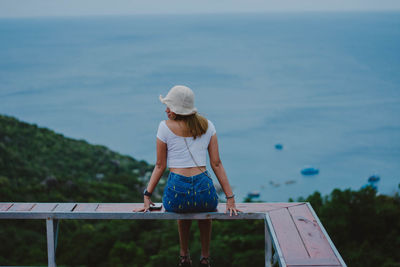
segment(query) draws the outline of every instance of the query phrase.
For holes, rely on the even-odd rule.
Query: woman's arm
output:
[[[224,168],[222,163],[220,159],[219,153],[218,142],[216,134],[214,134],[211,138],[208,148],[209,155],[210,159],[210,163],[213,170],[218,179],[219,182],[226,196],[232,198],[227,199],[227,203],[226,207],[231,216],[233,211],[237,216],[238,209],[236,208],[235,201],[233,194],[232,190],[230,185]]]
[[[167,147],[166,143],[163,142],[157,138],[156,146],[157,154],[157,160],[148,184],[146,190],[151,193],[153,192],[159,181],[166,168],[167,162]],[[145,211],[149,210],[151,204],[155,205],[154,204],[148,196],[144,196],[144,207],[141,209],[135,211],[142,211],[147,212]]]
[[[156,146],[157,150],[157,158],[156,163],[154,168],[149,182],[147,187],[147,191],[152,193],[154,190],[160,179],[166,168],[167,162],[167,147],[166,143],[163,142],[157,138]]]

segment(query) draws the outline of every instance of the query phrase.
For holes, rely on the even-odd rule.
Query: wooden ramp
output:
[[[167,212],[163,210],[144,213],[132,211],[143,206],[143,203],[4,203],[0,202],[0,219],[45,219],[47,228],[48,266],[56,266],[55,256],[58,232],[58,222],[62,219],[154,219],[160,220],[165,219],[169,220],[184,219],[215,219],[226,220],[249,219],[265,219],[265,260],[266,266],[272,266],[273,262],[278,262],[280,267],[322,267],[347,266],[344,262],[309,203],[298,202],[282,203],[238,203],[237,207],[242,211],[238,216],[231,216],[225,213],[225,204],[219,204],[216,212],[182,214]]]

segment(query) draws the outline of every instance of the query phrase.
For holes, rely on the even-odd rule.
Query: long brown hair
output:
[[[186,134],[191,136],[195,139],[200,136],[207,132],[208,126],[208,120],[204,117],[196,113],[193,114],[189,115],[180,115],[176,114],[175,120],[180,120],[184,121],[187,127],[187,131]]]

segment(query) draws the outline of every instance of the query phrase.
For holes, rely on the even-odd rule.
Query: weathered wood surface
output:
[[[59,204],[55,203],[36,203],[32,209],[29,211],[36,212],[49,212],[53,211],[53,209]]]
[[[288,209],[297,228],[306,249],[311,258],[315,258],[331,260],[333,264],[339,264],[337,259],[325,236],[321,230],[317,222],[306,205],[298,205],[300,206],[289,207]]]
[[[7,211],[13,204],[14,203],[0,203],[0,211]]]
[[[215,212],[179,214],[167,212],[163,209],[146,213],[134,211],[143,207],[143,203],[0,203],[0,219],[44,219],[48,220],[67,219],[203,219],[207,218],[218,219],[265,219],[272,238],[275,250],[280,252],[282,256],[281,260],[286,267],[313,267],[346,266],[341,257],[327,235],[311,207],[306,203],[237,203],[237,208],[242,211],[239,216],[230,216],[226,213],[226,207],[225,203],[220,203]]]
[[[272,210],[280,209],[283,207],[290,207],[305,204],[303,203],[245,203],[237,203],[236,207],[246,213],[264,213],[268,212]],[[95,212],[131,212],[135,210],[139,209],[143,207],[143,203],[100,203],[97,208]],[[217,207],[217,213],[225,213],[226,209],[226,205],[224,203],[220,203]],[[163,207],[161,211],[152,211],[152,213],[161,213],[166,212]],[[75,209],[74,212],[78,210]]]
[[[280,209],[274,210],[269,213],[273,226],[275,232],[284,257],[287,261],[293,258],[298,259],[304,258],[305,259],[309,258],[309,256],[296,226],[293,221],[289,212],[287,208],[282,208]]]
[[[289,258],[291,259],[286,259],[286,262],[287,266],[304,266],[302,265],[311,266],[341,266],[338,262],[333,259],[324,259],[318,258],[320,259],[312,258],[300,258],[294,259],[296,258]]]
[[[6,212],[14,211],[18,212],[29,211],[32,209],[35,204],[36,203],[14,203]]]
[[[226,204],[220,203],[215,212],[183,214],[179,214],[167,212],[163,209],[158,211],[152,211],[149,213],[133,212],[143,207],[143,203],[0,203],[0,218],[19,219],[29,218],[36,219],[46,218],[49,216],[56,219],[86,219],[119,219],[167,219],[188,218],[192,217],[196,219],[212,218],[219,219],[263,219],[266,213],[275,210],[302,205],[305,203],[237,203],[237,208],[242,211],[238,217],[231,217],[226,215]]]
[[[72,212],[92,212],[96,211],[96,210],[99,205],[98,203],[80,203],[76,205],[75,208],[73,208]]]
[[[143,207],[143,204],[141,203],[104,203],[106,204],[100,203],[96,211],[99,212],[132,212],[137,209],[139,209]],[[155,212],[161,212],[159,211],[152,211]]]
[[[320,227],[317,221],[306,204],[302,204],[274,210],[268,212],[271,221],[286,263],[288,267],[311,266],[315,267],[320,266],[343,266],[340,262],[334,251]]]
[[[55,212],[68,212],[72,211],[77,204],[75,203],[58,203],[54,210],[52,211]]]

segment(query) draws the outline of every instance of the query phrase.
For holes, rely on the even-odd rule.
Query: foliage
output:
[[[103,146],[89,144],[85,141],[67,138],[50,130],[21,122],[11,117],[0,115],[0,201],[33,201],[37,202],[52,201],[64,202],[69,201],[84,202],[97,202],[101,201],[114,202],[133,202],[141,200],[143,181],[148,173],[152,170],[152,166],[143,161],[138,161],[128,156],[124,156],[114,152]]]
[[[103,146],[89,144],[85,141],[67,138],[50,130],[25,123],[10,117],[0,115],[0,202],[142,202],[142,191],[153,167],[145,162],[115,153]],[[57,266],[175,266],[179,252],[179,240],[176,221],[86,220],[61,220],[60,225],[57,252]],[[393,196],[377,195],[373,189],[368,187],[357,191],[335,189],[330,195],[322,197],[318,191],[306,198],[298,201],[307,201],[311,203],[326,229],[348,266],[371,266],[400,267],[400,258],[398,251],[400,244],[400,198],[398,193]],[[214,266],[264,266],[264,222],[260,220],[239,220],[237,221],[214,221],[211,249]],[[46,229],[43,220],[0,220],[0,265],[45,265],[47,261]],[[191,231],[191,253],[194,263],[200,254],[200,236],[197,226],[193,225]],[[158,190],[155,201],[160,201],[162,186]]]

